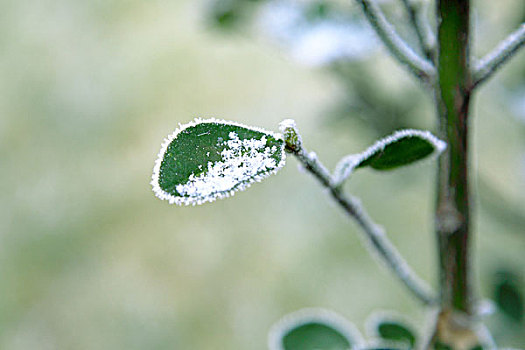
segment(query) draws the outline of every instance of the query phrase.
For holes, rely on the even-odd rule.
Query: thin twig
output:
[[[431,62],[421,57],[411,49],[401,37],[397,34],[392,25],[388,22],[380,8],[374,0],[356,0],[362,7],[365,15],[381,40],[393,56],[401,63],[407,66],[414,75],[425,82],[431,82],[435,74],[435,68]]]
[[[409,0],[402,0],[403,3],[407,11],[414,30],[416,34],[421,50],[425,55],[427,59],[433,62],[434,60],[435,48],[434,35],[427,20],[424,15],[424,11],[420,7],[421,5],[417,6]]]
[[[511,57],[525,44],[525,23],[522,23],[520,27],[501,42],[500,42],[496,48],[481,59],[476,65],[473,74],[473,83],[472,88],[476,87],[492,76],[504,63],[508,62]]]
[[[410,291],[423,303],[427,305],[433,304],[436,300],[429,288],[413,271],[388,239],[381,227],[374,223],[362,207],[356,198],[346,196],[341,189],[333,186],[332,177],[330,173],[317,158],[314,153],[310,154],[305,151],[299,143],[287,150],[294,154],[307,171],[313,174],[320,183],[329,190],[330,194],[345,211],[345,212],[353,218],[361,228],[371,245],[388,266]]]

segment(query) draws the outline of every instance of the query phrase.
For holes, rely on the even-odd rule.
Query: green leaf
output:
[[[500,271],[496,276],[494,292],[494,299],[498,307],[505,316],[517,323],[522,322],[524,317],[524,309],[523,296],[518,286],[518,277],[512,271]]]
[[[270,333],[269,340],[269,348],[272,350],[348,350],[352,348],[358,348],[362,345],[361,337],[352,324],[340,316],[332,312],[322,309],[304,309],[286,316],[275,325],[273,327]]]
[[[415,337],[412,332],[404,325],[400,323],[396,322],[384,322],[379,324],[377,330],[381,338],[396,341],[401,341],[409,344],[411,348],[415,345]]]
[[[285,161],[284,142],[279,135],[257,128],[245,126],[238,123],[212,119],[204,120],[196,119],[195,121],[181,126],[164,141],[154,167],[151,184],[157,197],[179,205],[200,204],[232,195],[237,191],[246,189],[252,182],[260,180],[276,172],[283,166]]]
[[[408,321],[404,320],[404,317],[391,312],[379,312],[372,315],[367,322],[368,333],[374,338],[379,338],[393,348],[408,349],[414,349],[416,342],[416,334],[413,330]]]
[[[359,154],[353,154],[343,158],[337,165],[335,171],[335,180],[336,184],[341,184],[356,169],[366,167],[370,167],[376,170],[391,170],[403,166],[408,165],[432,155],[436,155],[442,152],[446,148],[446,144],[427,131],[407,129],[399,131],[385,138],[380,140],[363,152]]]

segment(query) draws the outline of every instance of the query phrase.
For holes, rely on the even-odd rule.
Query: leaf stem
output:
[[[407,66],[412,73],[418,78],[424,82],[431,82],[435,75],[435,68],[431,62],[421,57],[411,49],[408,45],[396,32],[393,26],[387,20],[380,8],[374,0],[355,0],[361,5],[366,17],[381,40],[393,56],[401,63]]]
[[[423,9],[420,7],[421,5],[417,6],[409,0],[402,0],[404,6],[408,14],[414,30],[417,36],[420,48],[425,55],[428,60],[433,62],[435,58],[435,39],[427,19],[425,18]]]
[[[356,198],[346,195],[341,188],[334,186],[332,176],[325,166],[320,162],[314,153],[307,153],[300,143],[288,148],[288,151],[293,153],[306,170],[310,172],[322,185],[328,189],[330,194],[349,216],[355,220],[362,230],[366,239],[370,242],[374,250],[409,290],[423,303],[427,305],[433,304],[436,300],[429,288],[414,272],[396,249],[388,239],[383,229],[372,220]]]
[[[508,37],[498,44],[496,48],[481,59],[476,65],[473,72],[473,87],[478,86],[489,78],[513,56],[525,43],[525,23],[522,23],[520,27],[508,36]]]

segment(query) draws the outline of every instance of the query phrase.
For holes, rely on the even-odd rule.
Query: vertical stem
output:
[[[470,237],[470,197],[468,171],[468,141],[469,107],[471,92],[471,85],[469,47],[469,0],[437,0],[438,29],[438,78],[435,90],[439,117],[440,136],[448,142],[448,147],[439,160],[438,191],[436,214],[436,233],[439,246],[440,278],[440,296],[441,312],[438,320],[434,342],[445,343],[455,349],[463,348],[465,342],[477,342],[468,317],[472,312],[471,300]],[[459,323],[458,315],[465,316]],[[464,339],[467,333],[470,340]]]
[[[440,281],[442,306],[470,313],[469,253],[469,220],[470,214],[468,176],[468,117],[470,97],[469,40],[469,0],[439,0],[437,5],[439,26],[438,33],[439,50],[438,65],[438,81],[437,95],[441,136],[448,142],[448,148],[440,159],[439,170],[438,198],[436,218],[437,232],[440,250]]]

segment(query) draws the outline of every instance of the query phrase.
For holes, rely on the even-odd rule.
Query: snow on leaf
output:
[[[283,166],[285,161],[284,142],[280,135],[257,128],[245,126],[238,123],[212,119],[202,120],[197,118],[195,121],[181,126],[165,139],[158,156],[153,172],[151,184],[157,197],[179,205],[200,204],[213,201],[217,198],[227,197],[276,172]]]
[[[380,140],[363,152],[358,154],[352,154],[345,157],[338,163],[334,172],[334,184],[339,185],[351,175],[355,169],[369,166],[376,170],[389,170],[404,166],[423,159],[431,155],[439,155],[446,147],[446,143],[437,138],[429,132],[420,130],[406,129],[397,132]]]

